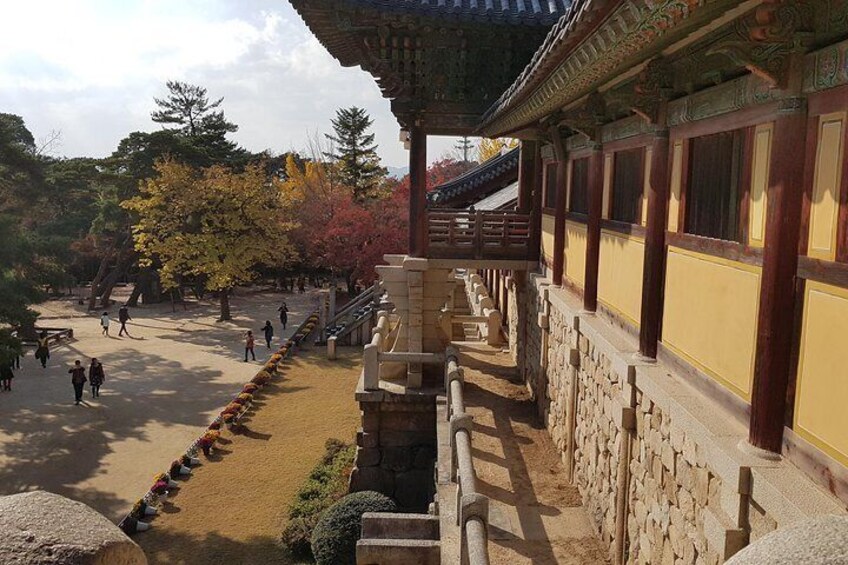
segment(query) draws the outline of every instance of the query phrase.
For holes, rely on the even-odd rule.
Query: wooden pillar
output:
[[[795,305],[795,278],[798,259],[804,168],[803,149],[807,133],[805,100],[796,98],[782,101],[787,111],[775,120],[770,163],[764,249],[758,318],[755,367],[751,403],[749,442],[756,447],[778,453],[781,449],[786,407],[786,393],[790,375]]]
[[[532,181],[532,186],[530,236],[530,252],[528,258],[529,261],[538,262],[541,256],[541,234],[543,178],[543,165],[541,153],[541,143],[536,142],[534,152],[534,175]]]
[[[584,286],[584,310],[595,313],[597,307],[598,275],[599,261],[601,222],[603,195],[604,158],[599,144],[589,157],[588,186],[587,247],[586,252]]]
[[[518,178],[519,187],[517,208],[519,212],[527,213],[531,211],[533,204],[532,198],[535,181],[535,177],[538,173],[536,169],[536,163],[539,143],[535,141],[521,141],[520,156]]]
[[[667,129],[656,133],[651,145],[651,157],[650,174],[647,198],[647,219],[645,240],[640,329],[640,353],[645,357],[656,358],[661,320],[664,282],[665,238],[667,219],[667,208],[669,185],[668,157],[669,151],[669,139]]]
[[[420,126],[415,125],[410,127],[409,133],[410,137],[410,164],[409,168],[410,182],[409,239],[409,252],[412,257],[425,257],[427,248],[426,185],[426,135]]]
[[[500,310],[502,315],[502,326],[508,326],[508,312],[509,292],[508,279],[509,271],[503,269],[501,272],[502,279],[501,298],[501,306]]]
[[[555,286],[561,286],[563,282],[565,241],[566,213],[566,189],[567,157],[561,133],[558,127],[551,127],[550,132],[557,162],[556,173],[555,217],[553,251],[552,281]]]

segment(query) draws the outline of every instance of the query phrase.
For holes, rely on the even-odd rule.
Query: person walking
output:
[[[274,334],[274,330],[270,320],[266,320],[265,325],[261,329],[263,332],[267,347],[270,349],[272,339]]]
[[[108,312],[104,312],[100,318],[100,323],[102,330],[102,335],[109,337],[109,332],[110,320]]]
[[[14,377],[14,373],[12,363],[4,364],[0,368],[0,391],[11,391],[11,382]]]
[[[126,327],[126,322],[132,319],[129,313],[127,305],[122,305],[118,313],[118,317],[120,324],[119,337],[126,333],[127,337],[131,337]]]
[[[50,357],[49,346],[49,339],[46,331],[42,331],[37,339],[37,348],[35,352],[35,357],[40,361],[43,368],[46,368],[47,361]]]
[[[79,405],[82,400],[84,385],[87,380],[86,377],[86,371],[79,360],[76,360],[74,365],[68,372],[72,375],[71,382],[74,388],[75,396],[75,405]]]
[[[285,300],[283,300],[282,305],[278,308],[279,316],[283,331],[285,330],[287,325],[288,317],[288,310],[287,305]]]
[[[298,292],[302,295],[305,291],[305,277],[301,276],[302,277],[299,277],[297,282],[298,286]]]
[[[99,397],[99,390],[105,379],[104,368],[97,358],[92,358],[89,370],[89,383],[91,387],[92,397]]]
[[[248,362],[248,354],[249,352],[255,362],[256,359],[254,351],[255,339],[251,331],[247,331],[245,338],[245,355],[244,362]]]

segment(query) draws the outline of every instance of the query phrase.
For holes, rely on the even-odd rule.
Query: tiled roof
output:
[[[488,211],[501,209],[506,206],[517,202],[519,190],[519,185],[518,180],[476,202],[474,206],[476,210]]]
[[[383,11],[390,11],[406,13],[413,13],[425,16],[442,17],[482,21],[493,23],[509,23],[525,25],[553,25],[571,4],[572,0],[343,0],[347,5],[369,7]]]
[[[515,148],[475,167],[448,182],[438,186],[427,195],[429,204],[433,206],[443,206],[448,202],[464,195],[471,196],[473,191],[492,181],[514,172],[517,179],[520,152],[520,148]]]

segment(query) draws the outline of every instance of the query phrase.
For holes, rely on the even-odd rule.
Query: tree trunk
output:
[[[106,273],[108,265],[111,259],[114,248],[113,244],[107,251],[105,255],[102,259],[95,277],[91,283],[91,292],[88,304],[88,310],[91,311],[97,309],[97,302],[98,292],[97,292]]]
[[[149,292],[150,283],[152,278],[150,267],[143,267],[139,272],[137,279],[132,292],[127,302],[127,306],[132,307],[137,307],[139,299],[143,293]]]
[[[231,320],[230,304],[229,299],[229,289],[223,289],[220,293],[220,299],[221,315],[219,321],[227,321]]]

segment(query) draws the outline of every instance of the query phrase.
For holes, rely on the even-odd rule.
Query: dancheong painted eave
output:
[[[553,27],[526,67],[512,84],[486,112],[477,131],[488,137],[495,137],[537,126],[539,121],[555,113],[661,52],[693,31],[743,3],[732,0],[584,0],[574,3]]]

